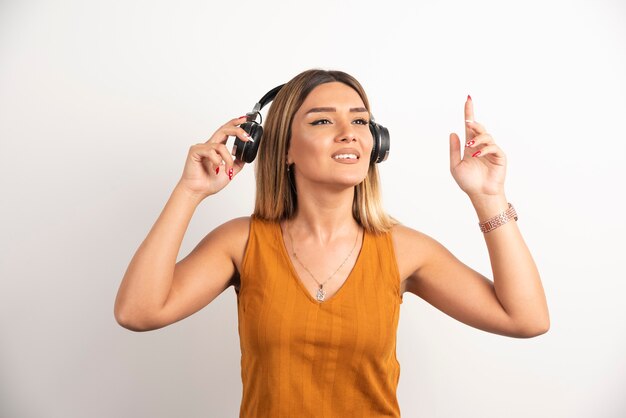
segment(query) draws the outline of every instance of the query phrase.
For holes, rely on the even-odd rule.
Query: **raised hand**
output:
[[[453,177],[461,189],[471,197],[475,197],[483,195],[504,195],[504,184],[506,173],[506,156],[491,136],[482,125],[474,121],[474,114],[473,103],[469,94],[465,105],[465,145],[462,159],[460,155],[460,139],[456,133],[450,133],[450,170]]]
[[[235,175],[240,172],[245,163],[239,160],[234,160],[225,145],[229,136],[236,136],[244,141],[252,140],[239,125],[246,121],[246,116],[231,120],[222,126],[204,143],[196,144],[190,147],[182,175],[178,185],[194,195],[205,197],[216,193],[226,186]]]

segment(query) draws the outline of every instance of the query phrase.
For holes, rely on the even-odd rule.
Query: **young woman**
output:
[[[233,219],[211,231],[184,260],[175,263],[182,240],[195,209],[202,200],[220,191],[244,168],[244,162],[233,158],[225,144],[230,135],[244,142],[253,140],[244,129],[252,117],[234,118],[218,129],[207,142],[190,147],[182,176],[156,223],[134,256],[120,286],[115,305],[115,318],[123,327],[137,331],[155,330],[181,320],[206,306],[232,284],[237,292],[243,388],[240,417],[343,416],[400,417],[396,391],[400,367],[396,358],[396,332],[403,292],[411,292],[459,321],[485,331],[511,337],[526,338],[543,334],[549,329],[548,308],[537,268],[518,228],[515,211],[504,195],[506,157],[482,125],[474,121],[471,97],[465,103],[466,143],[461,157],[459,137],[450,134],[450,170],[459,187],[468,195],[477,213],[488,246],[494,282],[459,261],[447,249],[431,237],[400,224],[384,212],[380,198],[376,153],[380,153],[380,126],[371,121],[370,107],[362,86],[352,77],[340,71],[309,70],[300,74],[280,88],[268,112],[256,163],[257,194],[253,216]]]

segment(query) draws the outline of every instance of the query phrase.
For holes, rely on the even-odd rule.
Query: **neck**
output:
[[[344,189],[319,193],[298,192],[298,208],[294,217],[287,222],[287,226],[295,240],[312,240],[320,245],[327,245],[334,241],[348,237],[353,238],[355,233],[358,233],[360,226],[351,213],[354,195],[354,187]]]

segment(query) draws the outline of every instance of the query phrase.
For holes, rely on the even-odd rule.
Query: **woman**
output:
[[[518,229],[515,215],[504,194],[506,157],[482,125],[474,121],[471,97],[465,102],[466,142],[462,159],[458,135],[450,134],[450,170],[457,184],[469,196],[482,225],[493,269],[494,283],[458,260],[447,249],[429,236],[402,225],[384,212],[380,203],[377,166],[370,157],[375,149],[369,103],[360,83],[346,73],[335,71],[309,70],[301,73],[280,89],[269,111],[256,166],[257,194],[253,216],[233,219],[210,232],[187,257],[176,264],[176,257],[189,222],[199,202],[223,189],[243,168],[244,162],[232,158],[225,144],[229,135],[246,142],[253,140],[242,127],[246,116],[228,121],[205,143],[191,146],[182,176],[160,216],[131,261],[116,298],[115,317],[122,326],[135,331],[155,330],[180,320],[203,308],[232,284],[237,293],[242,359],[243,396],[240,413],[242,417],[333,416],[400,417],[396,391],[400,370],[395,353],[396,329],[403,292],[411,292],[458,320],[484,331],[523,339],[545,333],[549,327],[548,310],[538,271]]]

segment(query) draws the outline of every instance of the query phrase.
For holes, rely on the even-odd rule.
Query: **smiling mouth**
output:
[[[355,154],[339,154],[336,156],[332,157],[333,159],[338,160],[357,160],[360,158]]]

